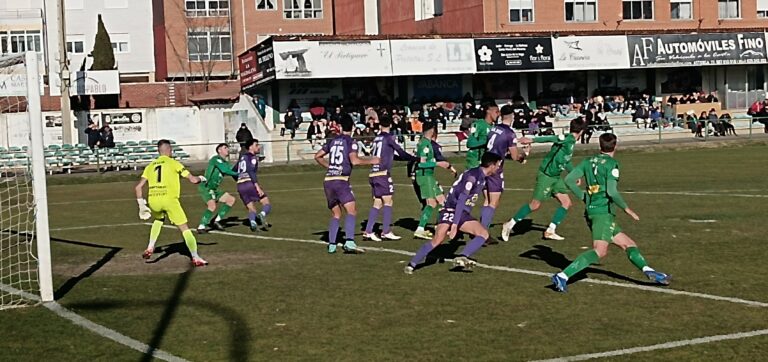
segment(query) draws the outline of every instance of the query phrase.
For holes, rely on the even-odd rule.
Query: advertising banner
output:
[[[109,111],[105,111],[101,113],[101,119],[102,125],[109,124],[112,129],[116,141],[135,141],[146,140],[145,132],[146,133],[143,111],[127,111],[123,112]]]
[[[376,41],[316,41],[274,42],[274,59],[277,79],[303,79],[392,76],[392,63],[388,40]]]
[[[627,41],[626,36],[569,36],[565,37],[552,38],[552,45],[554,53],[554,70],[593,70],[616,69],[625,69],[629,68],[628,51],[626,43]]]
[[[766,63],[766,37],[764,33],[749,32],[743,33],[678,34],[635,36],[627,36],[630,53],[629,61],[632,67],[660,67],[710,65]]]
[[[255,50],[250,50],[244,54],[243,54],[238,57],[239,73],[241,88],[246,88],[250,86],[255,83],[257,79],[257,75],[261,75],[258,71],[257,58]]]
[[[553,69],[554,67],[553,61],[552,44],[550,38],[489,38],[485,39],[475,39],[474,44],[476,59],[476,68],[478,72],[511,71]]]
[[[390,40],[392,55],[392,68],[394,75],[426,75],[475,73],[475,59],[472,39],[412,39],[410,40]]]
[[[273,45],[273,40],[270,38],[258,44],[255,49],[257,60],[256,58],[257,71],[254,77],[256,85],[260,85],[274,80],[276,76],[275,65],[275,57]]]

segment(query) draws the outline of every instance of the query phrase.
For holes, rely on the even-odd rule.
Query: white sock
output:
[[[560,272],[556,275],[559,277],[567,281],[569,279],[568,276],[563,273],[564,272]]]
[[[644,272],[655,271],[654,269],[648,266],[646,266],[642,268],[643,273]]]
[[[554,233],[556,231],[557,225],[553,223],[550,223],[548,227],[547,231]]]
[[[198,227],[199,230],[206,229],[206,226],[202,224],[201,223]]]
[[[156,242],[156,240],[150,240],[147,248],[149,250],[154,250]]]
[[[222,220],[220,216],[217,215],[216,219],[215,220],[216,222],[220,222]]]
[[[266,213],[263,211],[261,211],[260,214],[263,218],[264,217],[266,216]]]
[[[200,257],[197,252],[191,252],[191,255],[193,259],[196,258],[200,258]]]

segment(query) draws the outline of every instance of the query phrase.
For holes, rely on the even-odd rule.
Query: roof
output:
[[[240,85],[239,81],[233,81],[227,83],[220,87],[203,93],[190,96],[189,99],[192,103],[199,104],[215,103],[236,102],[240,95]]]

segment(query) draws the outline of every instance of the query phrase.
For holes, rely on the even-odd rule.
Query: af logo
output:
[[[486,62],[491,61],[491,57],[493,53],[494,52],[485,45],[483,45],[477,52],[480,58],[480,61]]]

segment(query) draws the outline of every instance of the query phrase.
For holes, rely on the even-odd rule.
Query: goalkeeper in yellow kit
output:
[[[172,150],[170,140],[160,140],[157,145],[160,156],[147,165],[142,174],[141,179],[135,188],[136,195],[139,206],[139,217],[143,220],[154,219],[151,229],[148,247],[143,254],[143,258],[149,259],[154,251],[155,244],[166,219],[179,228],[192,257],[193,266],[203,266],[209,264],[197,254],[197,243],[194,235],[187,225],[187,218],[179,200],[180,192],[179,176],[187,178],[191,183],[196,184],[205,181],[205,177],[192,175],[181,163],[171,158]],[[143,198],[143,187],[149,183],[148,201]]]

